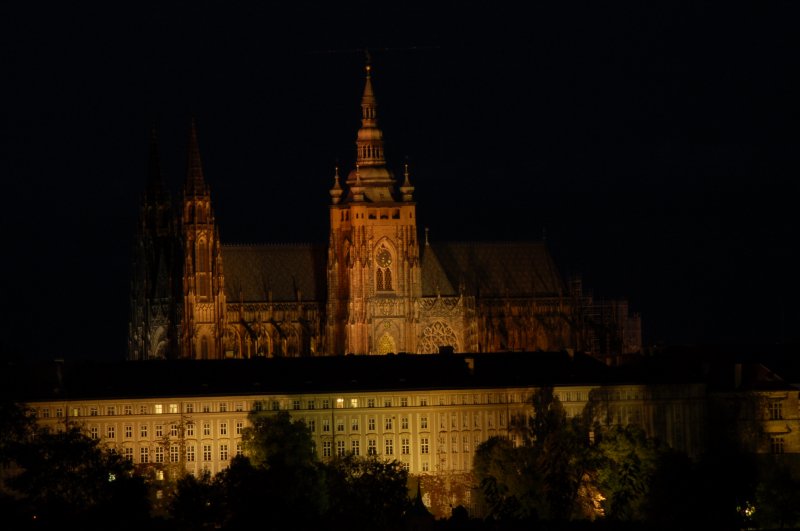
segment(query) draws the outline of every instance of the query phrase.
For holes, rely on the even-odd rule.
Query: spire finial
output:
[[[337,204],[340,202],[343,191],[340,182],[339,168],[338,163],[335,166],[335,174],[334,178],[335,180],[333,188],[329,192],[332,198],[333,204]]]
[[[409,172],[408,159],[407,155],[405,159],[404,170],[404,181],[400,189],[402,196],[403,201],[407,202],[412,201],[412,194],[415,188],[410,184]]]

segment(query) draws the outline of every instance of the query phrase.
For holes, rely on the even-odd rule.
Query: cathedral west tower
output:
[[[343,188],[337,168],[331,195],[327,282],[328,292],[326,333],[327,351],[336,354],[384,354],[392,352],[415,352],[417,335],[415,313],[416,302],[422,295],[422,279],[420,266],[415,204],[412,199],[413,188],[410,184],[407,165],[404,171],[404,181],[399,188],[393,172],[386,165],[382,130],[378,127],[377,106],[371,78],[371,67],[367,64],[365,85],[361,105],[361,123],[356,142],[356,166],[349,174]]]

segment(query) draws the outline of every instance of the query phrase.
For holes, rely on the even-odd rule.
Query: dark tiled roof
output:
[[[564,292],[563,282],[552,258],[543,242],[441,242],[431,244],[436,255],[452,286],[459,286],[463,281],[468,294],[483,297],[535,297],[558,296]]]
[[[226,296],[229,302],[259,302],[268,301],[270,290],[274,302],[297,301],[298,289],[303,300],[324,301],[326,296],[325,289],[325,276],[327,256],[327,246],[319,244],[276,244],[274,245],[228,245],[222,247],[223,263]]]
[[[171,360],[96,362],[91,361],[9,365],[3,366],[2,389],[4,395],[21,401],[50,400],[61,398],[78,399],[168,397],[375,391],[531,387],[569,385],[686,383],[699,381],[687,371],[664,372],[661,367],[653,370],[643,366],[635,370],[610,367],[584,354],[560,352],[514,352],[486,354],[454,354],[314,357],[310,358],[281,358],[242,360]]]
[[[445,272],[432,246],[424,246],[422,249],[422,290],[423,296],[429,297],[438,295],[445,296],[454,296],[458,295],[457,287],[458,283],[454,286]]]

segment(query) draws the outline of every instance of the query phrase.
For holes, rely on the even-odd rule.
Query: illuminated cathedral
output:
[[[387,164],[369,65],[361,103],[361,126],[356,136],[356,164],[344,177],[336,167],[330,186],[329,241],[323,244],[227,245],[221,242],[209,187],[204,176],[195,124],[190,127],[186,176],[180,201],[175,203],[161,175],[156,139],[153,135],[148,176],[135,240],[128,347],[128,359],[205,359],[454,352],[547,351],[576,350],[607,358],[641,351],[641,325],[638,315],[630,315],[626,300],[597,302],[583,291],[580,280],[562,278],[543,241],[505,242],[432,242],[418,224],[412,181],[407,164],[396,172]]]

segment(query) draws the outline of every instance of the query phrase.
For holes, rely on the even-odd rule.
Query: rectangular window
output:
[[[203,447],[203,461],[207,462],[212,460],[212,448],[210,444],[204,444]]]
[[[359,429],[359,421],[358,417],[355,417],[351,419],[351,431],[358,431]]]
[[[159,424],[158,423],[155,427],[155,436],[158,437],[163,437],[163,425]]]
[[[401,454],[404,455],[408,455],[410,452],[410,446],[409,442],[410,442],[409,438],[402,438],[401,441]]]
[[[190,437],[194,437],[195,433],[195,427],[193,422],[191,422],[186,425],[186,435]]]
[[[421,416],[420,419],[420,428],[423,429],[427,429],[428,427],[428,421],[427,416]]]
[[[39,416],[42,418],[49,418],[50,416],[50,409],[48,408],[41,408],[39,411]]]
[[[173,423],[170,427],[170,433],[171,437],[178,437],[178,424]]]
[[[280,405],[278,401],[271,401],[271,410],[276,411],[280,409]]]
[[[97,416],[98,414],[98,408],[95,406],[91,406],[90,409],[90,416]]]
[[[344,419],[340,418],[336,418],[336,431],[339,432],[344,432],[345,430],[345,423]]]
[[[113,406],[107,406],[106,411],[106,415],[108,416],[112,416],[116,415],[116,410],[115,406],[111,405]]]
[[[236,421],[235,430],[235,434],[237,435],[241,435],[243,430],[244,425],[243,421]]]
[[[330,441],[323,441],[323,457],[331,457],[332,453],[332,442]]]
[[[90,429],[90,437],[93,439],[99,439],[99,432],[98,427],[94,426],[93,425]]]
[[[128,439],[133,437],[133,426],[131,425],[125,425],[124,430],[124,437]]]
[[[292,409],[295,410],[299,410],[301,407],[301,403],[299,399],[296,399],[292,401]]]
[[[162,414],[163,412],[163,405],[161,404],[157,404],[154,406],[154,410],[155,414]]]
[[[401,429],[404,430],[408,430],[409,428],[409,420],[407,416],[403,416],[405,417],[401,417]]]
[[[171,445],[170,448],[170,462],[173,463],[177,463],[179,460],[179,447],[176,445]]]
[[[127,460],[131,462],[133,462],[134,456],[134,449],[131,447],[127,447],[123,449],[123,457]]]
[[[143,415],[148,413],[148,409],[146,405],[140,405],[139,408],[139,414],[141,414]]]
[[[425,407],[429,406],[428,405],[428,399],[425,397],[421,397],[420,400],[420,406]]]
[[[328,400],[327,398],[322,400],[322,409],[329,409],[330,407],[329,398]]]
[[[160,445],[155,447],[155,462],[158,463],[163,463],[164,461],[164,448]]]
[[[226,444],[220,444],[220,460],[223,461],[227,461],[229,456],[228,455],[228,445]]]
[[[785,449],[784,448],[784,436],[771,436],[770,439],[770,447],[771,453],[776,454],[783,454]]]
[[[309,399],[307,402],[307,409],[311,410],[315,409],[315,402],[313,399]]]
[[[422,454],[428,454],[429,452],[429,439],[427,438],[421,438],[420,441],[420,450]]]
[[[391,398],[385,398],[384,401],[384,407],[390,407],[392,406],[392,402]]]
[[[149,463],[149,448],[145,447],[141,447],[143,448],[140,448],[140,463],[145,463],[143,464]]]
[[[774,401],[769,404],[769,416],[770,420],[783,420],[782,409],[782,402]]]
[[[429,470],[429,463],[426,461],[425,460],[422,464],[422,471],[424,472],[428,472]]]
[[[306,422],[310,432],[314,433],[316,430],[316,426],[315,419],[308,419]]]
[[[325,432],[330,432],[330,419],[323,419],[322,422],[322,431]]]
[[[194,411],[194,404],[192,403],[189,403],[185,404],[185,412],[188,413],[193,413]]]
[[[375,399],[373,398],[371,398],[367,400],[367,407],[370,408],[374,408],[375,406]]]
[[[140,427],[140,437],[143,438],[147,438],[148,436],[148,425],[146,424],[141,424]]]
[[[203,436],[210,436],[211,434],[211,424],[208,422],[204,422],[203,427]]]
[[[210,404],[206,403],[205,402],[202,406],[202,412],[205,413],[210,413],[211,411],[211,409]]]
[[[124,415],[132,415],[133,411],[132,405],[125,405],[123,411],[124,411]]]
[[[368,455],[372,456],[377,455],[377,448],[376,441],[377,440],[372,439],[368,440]]]
[[[357,408],[359,407],[357,398],[351,398],[350,401],[350,407],[353,408]]]
[[[462,439],[462,448],[464,452],[469,452],[469,436],[465,435]]]
[[[374,417],[370,417],[369,419],[368,417],[368,431],[375,431],[376,427],[376,420]]]
[[[393,429],[393,421],[392,417],[387,417],[389,416],[385,417],[385,430],[387,430],[388,431]]]
[[[337,440],[337,456],[341,457],[345,455],[346,451],[345,450],[345,441],[341,440]]]
[[[106,438],[110,439],[114,439],[116,434],[115,426],[107,426]]]
[[[243,412],[244,410],[244,403],[242,402],[236,402],[235,405],[235,411],[238,412]]]
[[[400,400],[400,406],[403,407],[407,407],[408,405],[408,398],[406,397],[401,397]]]
[[[220,402],[219,405],[219,412],[223,412],[223,413],[228,411],[228,404],[225,402]]]
[[[187,462],[194,462],[195,460],[195,449],[194,445],[187,445],[186,448],[186,456]]]
[[[242,443],[240,442],[236,442],[236,455],[239,456],[243,455]]]
[[[60,408],[56,408],[56,417],[58,418],[62,418],[63,416],[63,408],[59,407]]]
[[[171,414],[175,414],[179,413],[178,403],[170,403],[168,407],[169,407],[169,413]]]
[[[358,440],[352,440],[351,443],[351,451],[354,456],[359,456],[360,454],[360,441]]]
[[[220,422],[219,427],[220,436],[226,436],[228,435],[227,422]]]
[[[72,408],[71,413],[72,417],[76,417],[80,416],[80,412],[79,408],[75,407],[77,408]]]
[[[393,440],[391,439],[386,439],[385,442],[385,455],[389,456],[394,454],[393,453]]]

